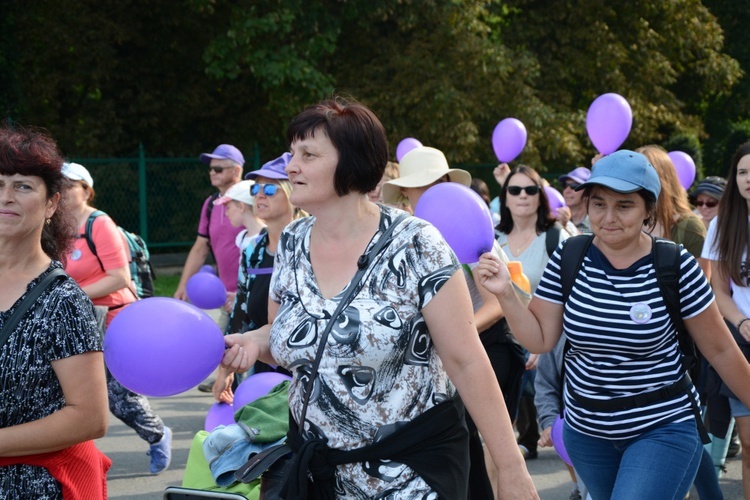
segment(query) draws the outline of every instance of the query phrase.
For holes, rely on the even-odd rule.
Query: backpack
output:
[[[682,354],[682,361],[683,367],[689,374],[692,380],[699,380],[700,361],[701,355],[686,328],[680,314],[679,294],[680,258],[681,248],[673,241],[661,238],[653,238],[652,255],[656,274],[657,282],[669,316],[677,331],[677,338]],[[560,280],[564,304],[568,300],[575,278],[578,274],[588,248],[593,240],[594,234],[585,234],[569,238],[560,253]],[[563,357],[567,353],[570,343],[566,340]]]
[[[128,231],[121,227],[117,226],[119,230],[123,235],[128,244],[130,255],[130,259],[129,263],[131,276],[137,296],[141,299],[154,296],[154,285],[153,280],[157,278],[150,260],[150,253],[144,240],[138,235]],[[96,256],[103,271],[104,269],[103,264],[99,258],[92,237],[92,232],[94,220],[99,216],[106,214],[102,211],[96,209],[87,220],[84,235],[90,250]]]

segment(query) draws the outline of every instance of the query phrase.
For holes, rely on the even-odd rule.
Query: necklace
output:
[[[516,256],[520,255],[529,245],[537,235],[535,231],[529,232],[522,236],[522,233],[510,233],[507,239],[509,248],[511,249],[511,253]],[[511,246],[511,236],[514,236],[514,240]],[[522,240],[516,242],[520,238]]]

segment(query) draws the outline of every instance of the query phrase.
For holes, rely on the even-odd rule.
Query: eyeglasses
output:
[[[277,193],[279,186],[275,184],[260,184],[256,183],[251,186],[250,190],[251,196],[257,196],[260,192],[262,187],[263,194],[267,197],[272,197]]]
[[[523,186],[525,187],[517,186],[508,186],[507,191],[510,195],[516,196],[520,195],[522,191],[525,191],[527,195],[532,196],[538,194],[540,189],[538,185]]]
[[[224,170],[233,168],[235,167],[228,166],[222,167],[216,166],[212,166],[214,167],[209,167],[209,171],[213,171],[215,173],[219,174],[223,172]]]
[[[698,208],[700,208],[705,205],[708,208],[713,208],[717,206],[718,205],[718,201],[701,201],[695,200],[694,205]]]
[[[564,188],[569,188],[573,190],[576,190],[580,185],[580,184],[572,182],[569,182],[564,185]]]

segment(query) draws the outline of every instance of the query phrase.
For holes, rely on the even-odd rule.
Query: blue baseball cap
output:
[[[250,172],[245,175],[245,179],[254,179],[260,176],[271,179],[277,179],[288,180],[288,175],[285,171],[285,169],[291,159],[291,153],[286,152],[279,157],[264,164],[260,169]]]
[[[227,144],[220,144],[211,154],[206,153],[200,154],[200,161],[207,164],[210,164],[211,159],[228,159],[233,161],[241,166],[244,166],[245,161],[241,152],[234,146]]]
[[[591,175],[587,181],[577,187],[576,191],[591,185],[599,185],[620,193],[632,193],[642,189],[648,191],[657,201],[661,188],[659,177],[655,169],[644,155],[630,150],[619,150],[601,159],[594,164]]]

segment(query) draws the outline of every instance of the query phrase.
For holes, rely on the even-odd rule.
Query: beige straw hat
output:
[[[465,170],[457,169],[450,169],[446,157],[440,150],[430,147],[421,146],[413,149],[403,156],[399,164],[400,176],[383,184],[382,188],[383,202],[395,205],[400,200],[402,187],[423,187],[431,184],[448,174],[450,182],[456,182],[467,186],[471,185],[471,174]]]

